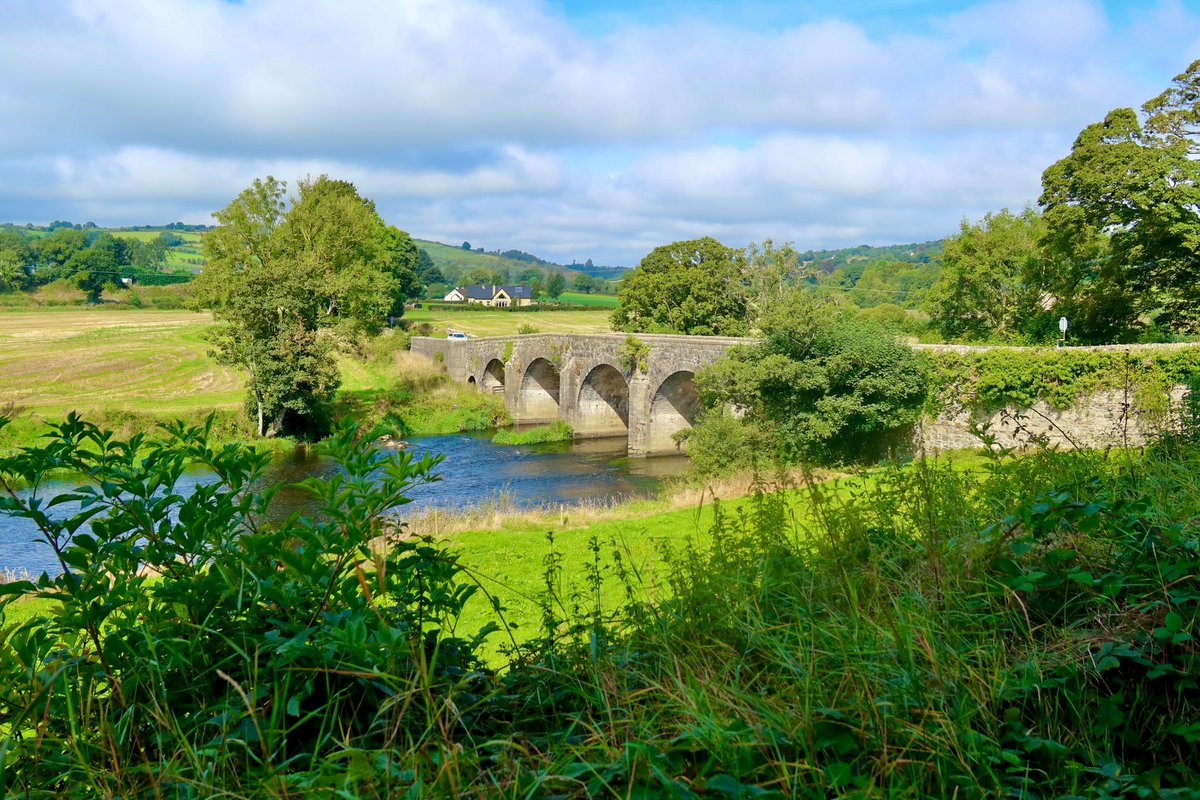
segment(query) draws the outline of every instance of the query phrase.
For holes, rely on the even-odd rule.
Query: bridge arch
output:
[[[600,364],[589,371],[581,382],[576,407],[575,433],[579,436],[591,437],[628,435],[629,422],[629,386],[623,374],[611,364]]]
[[[505,387],[505,370],[504,363],[499,359],[493,358],[488,363],[484,370],[480,384],[483,390],[498,394],[503,394]]]
[[[538,422],[551,421],[559,417],[561,380],[558,368],[546,358],[539,357],[530,362],[526,368],[522,377],[517,398],[517,406],[514,416],[520,422]]]
[[[647,420],[646,443],[646,453],[666,453],[678,450],[678,445],[672,438],[673,433],[692,427],[701,407],[693,372],[689,370],[680,370],[663,379],[651,395],[650,412]]]

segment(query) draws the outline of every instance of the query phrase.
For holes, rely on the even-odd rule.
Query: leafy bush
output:
[[[286,795],[290,774],[323,769],[423,740],[453,738],[471,712],[478,676],[474,639],[459,638],[453,623],[474,588],[457,580],[460,569],[452,555],[427,540],[407,538],[389,512],[406,502],[408,488],[434,478],[435,457],[414,461],[409,453],[384,455],[357,441],[353,427],[341,427],[324,448],[341,463],[342,473],[299,484],[321,503],[320,518],[268,522],[265,515],[274,491],[258,486],[266,457],[233,444],[217,450],[207,445],[207,428],[171,424],[165,441],[121,440],[72,415],[41,445],[0,461],[0,487],[18,478],[33,488],[28,500],[8,491],[0,500],[0,511],[32,521],[61,566],[61,574],[0,586],[0,736],[0,784],[15,795],[62,794],[207,796],[261,785]],[[48,498],[38,490],[49,471],[65,469],[90,477],[74,490]],[[342,773],[339,785],[385,787],[398,779],[386,769]],[[39,598],[46,610],[5,629],[1,618],[22,598]],[[176,486],[188,464],[205,466],[215,477],[185,497]]]
[[[888,436],[917,422],[925,396],[925,379],[921,364],[911,349],[896,342],[889,333],[866,322],[849,309],[821,302],[797,290],[769,310],[763,321],[763,341],[757,345],[732,348],[723,359],[697,373],[696,381],[704,407],[710,411],[727,407],[744,409],[747,422],[763,430],[786,460],[804,459],[827,463],[883,455],[893,443]]]

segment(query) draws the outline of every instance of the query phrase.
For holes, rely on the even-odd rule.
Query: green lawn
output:
[[[588,294],[576,292],[564,292],[560,298],[562,302],[579,305],[604,308],[609,309],[614,308],[619,304],[616,295]]]

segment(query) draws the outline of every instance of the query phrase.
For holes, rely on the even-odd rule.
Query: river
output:
[[[686,456],[629,458],[625,455],[626,439],[600,439],[533,445],[508,446],[492,444],[490,433],[462,433],[450,435],[409,438],[409,448],[417,459],[426,452],[445,455],[436,471],[442,479],[413,488],[407,511],[435,507],[450,510],[502,500],[512,506],[525,507],[611,500],[648,495],[657,490],[664,479],[686,469]],[[36,530],[30,522],[0,514],[0,572],[56,573],[58,567],[48,546],[36,537]],[[268,484],[293,484],[311,475],[328,476],[338,467],[331,460],[313,455],[311,449],[301,449],[274,459],[263,481]],[[272,516],[315,510],[310,497],[302,491],[284,488],[273,500]],[[206,470],[198,469],[186,473],[179,488],[184,493],[212,476]],[[46,498],[70,489],[79,482],[64,480],[45,483],[39,495]],[[63,513],[71,513],[71,506],[64,506]]]

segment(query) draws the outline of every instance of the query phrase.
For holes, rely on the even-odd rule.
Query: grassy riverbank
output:
[[[560,419],[546,425],[541,425],[523,430],[501,430],[496,433],[492,441],[498,444],[511,445],[524,445],[544,443],[570,441],[573,437],[573,429]]]

